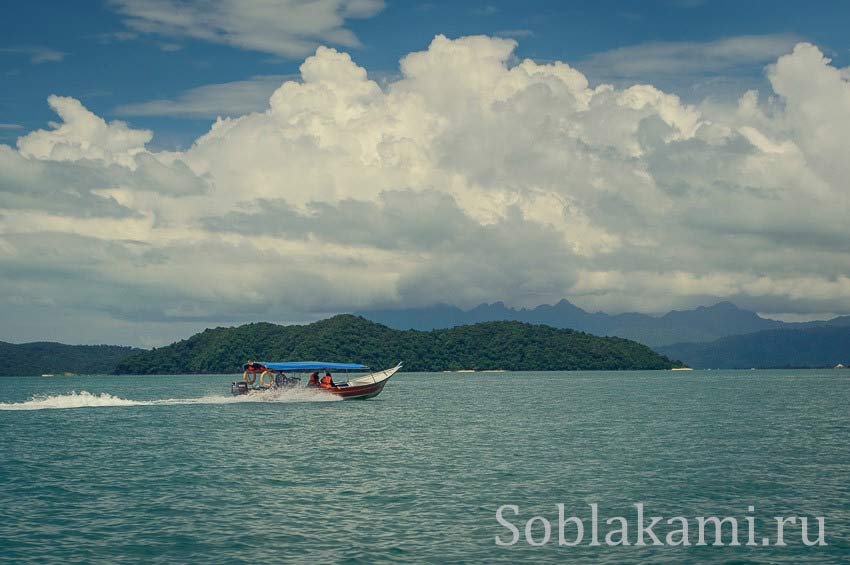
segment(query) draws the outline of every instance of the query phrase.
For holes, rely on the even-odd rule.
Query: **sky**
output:
[[[588,310],[660,312],[729,300],[773,318],[799,320],[850,314],[850,40],[850,3],[681,0],[614,2],[408,2],[372,0],[109,0],[84,2],[4,2],[0,40],[0,340],[159,346],[208,327],[256,321],[301,322],[354,310],[502,301],[515,306],[532,306],[565,298]]]

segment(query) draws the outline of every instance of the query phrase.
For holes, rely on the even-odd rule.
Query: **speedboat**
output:
[[[359,373],[371,371],[368,367],[360,364],[317,362],[262,362],[250,361],[243,365],[243,376],[241,381],[232,382],[231,391],[232,395],[261,394],[269,391],[303,386],[299,377],[290,376],[294,374],[355,372]],[[372,398],[380,394],[388,380],[403,366],[399,363],[391,368],[352,378],[340,383],[333,382],[313,385],[309,383],[306,386],[320,392],[335,395],[347,400]]]

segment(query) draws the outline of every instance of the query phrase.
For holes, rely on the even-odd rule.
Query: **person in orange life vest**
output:
[[[335,383],[334,383],[330,373],[328,372],[327,371],[324,377],[323,376],[320,382],[320,386],[324,388],[330,388],[335,386]]]
[[[310,375],[309,380],[307,386],[314,387],[320,386],[319,385],[319,381],[318,372],[314,372]]]

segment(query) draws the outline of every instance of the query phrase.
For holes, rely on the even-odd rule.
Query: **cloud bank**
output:
[[[60,122],[20,137],[16,148],[0,144],[0,309],[9,321],[5,339],[32,339],[37,332],[68,341],[162,342],[206,325],[254,320],[293,321],[362,308],[425,305],[440,301],[466,306],[487,300],[532,305],[566,296],[589,309],[656,311],[704,302],[709,297],[727,298],[762,311],[805,314],[850,312],[848,264],[850,83],[815,46],[800,42],[766,69],[772,92],[746,92],[734,106],[690,105],[650,85],[589,87],[586,77],[567,63],[512,62],[515,40],[477,36],[452,40],[438,35],[426,50],[402,58],[400,76],[382,88],[345,53],[322,46],[302,64],[300,79],[285,82],[274,91],[265,110],[219,120],[185,152],[154,152],[147,148],[152,132],[101,119],[74,99],[52,96],[49,101]]]

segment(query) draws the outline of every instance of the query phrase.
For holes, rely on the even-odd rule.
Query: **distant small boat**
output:
[[[231,384],[232,395],[262,394],[271,390],[290,388],[301,386],[301,378],[286,375],[302,373],[369,371],[366,365],[319,362],[251,362],[243,364],[243,380]],[[392,376],[403,366],[400,362],[394,367],[337,383],[331,382],[306,386],[319,392],[335,395],[347,400],[372,398],[378,395]]]
[[[693,368],[687,367],[675,367],[670,369],[673,371],[693,371]]]
[[[53,374],[49,374],[43,374],[40,376],[45,377],[54,377],[57,375]]]

